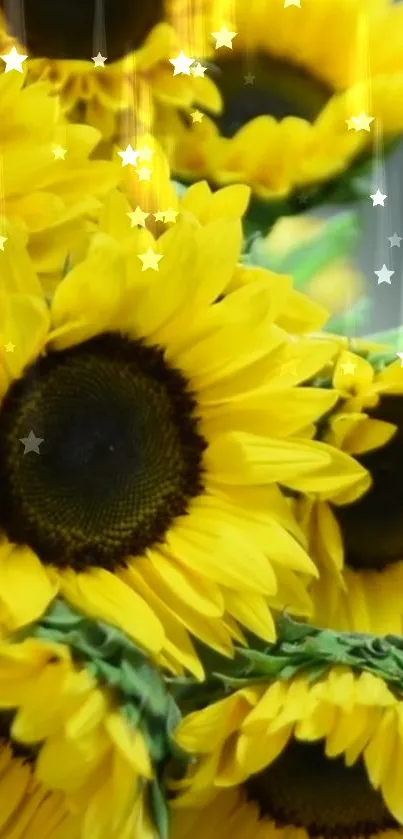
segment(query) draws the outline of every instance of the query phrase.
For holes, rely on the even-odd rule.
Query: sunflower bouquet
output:
[[[361,206],[386,207],[385,159],[402,140],[403,4],[380,0],[91,0],[0,0],[0,839],[345,839],[398,839],[403,829],[403,559],[401,465],[403,454],[403,351],[401,324],[380,333],[377,299],[353,257],[363,237]],[[394,272],[385,264],[373,272],[387,288]],[[385,237],[381,247],[400,248],[400,235]]]

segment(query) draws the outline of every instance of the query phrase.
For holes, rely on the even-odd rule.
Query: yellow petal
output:
[[[25,368],[39,357],[43,350],[47,337],[49,326],[49,315],[47,305],[42,297],[17,294],[4,294],[0,285],[0,333],[2,337],[2,343],[6,344],[10,342],[15,345],[14,351],[5,354],[5,364],[10,376],[15,379],[21,376]]]
[[[16,627],[23,626],[39,618],[45,611],[57,593],[57,584],[51,581],[44,567],[34,552],[28,547],[13,545],[9,545],[8,549],[0,552],[0,573],[2,581],[0,596],[0,601],[4,602],[12,615]]]
[[[145,778],[151,779],[153,774],[150,758],[142,735],[140,731],[132,729],[119,711],[108,713],[105,723],[105,727],[114,743],[122,755],[136,772]]]

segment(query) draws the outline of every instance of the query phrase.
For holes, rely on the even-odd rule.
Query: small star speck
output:
[[[378,188],[375,194],[370,195],[370,197],[373,201],[373,206],[375,206],[379,205],[383,207],[384,207],[384,202],[387,198],[387,194],[382,194],[379,188]]]
[[[225,25],[222,25],[219,31],[213,32],[211,33],[216,42],[215,49],[218,49],[222,47],[233,48],[232,44],[232,40],[236,37],[237,33],[233,31],[229,31]]]
[[[107,59],[106,57],[102,56],[100,52],[98,52],[97,56],[91,58],[93,59],[95,68],[96,67],[103,67],[105,66],[105,62]]]
[[[395,247],[396,246],[400,248],[400,243],[403,237],[399,237],[397,233],[395,233],[390,237],[388,237],[389,242],[391,247]]]
[[[374,121],[374,117],[368,116],[365,112],[361,112],[359,116],[354,116],[346,120],[347,125],[349,130],[354,130],[357,132],[363,130],[370,132],[370,124]]]
[[[65,160],[65,156],[68,150],[64,148],[60,145],[58,145],[53,148],[52,152],[55,160]]]
[[[136,170],[137,173],[140,181],[150,181],[150,178],[152,173],[152,169],[149,168],[143,165],[143,166],[137,169]]]
[[[255,81],[255,77],[253,74],[249,73],[244,77],[245,85],[253,85]]]
[[[150,269],[157,271],[159,271],[159,263],[164,256],[156,253],[153,249],[149,247],[145,254],[138,254],[138,258],[142,261],[142,271]]]
[[[15,351],[16,345],[11,342],[6,343],[4,346],[6,353],[11,353]]]
[[[201,123],[203,118],[204,114],[198,110],[195,110],[195,111],[191,113],[192,121],[194,123]]]
[[[30,452],[34,452],[40,455],[39,446],[44,442],[44,438],[37,438],[33,431],[31,430],[26,438],[20,438],[20,442],[24,445],[24,455]]]
[[[154,153],[153,149],[147,146],[144,146],[138,150],[139,154],[139,161],[142,162],[150,162]]]
[[[28,55],[20,55],[14,46],[9,53],[1,56],[6,65],[5,72],[9,72],[12,70],[16,70],[21,73],[23,72],[22,63],[27,59]]]
[[[346,362],[340,365],[341,368],[344,375],[351,375],[355,373],[356,367],[357,366],[354,362],[350,361],[346,361]]]
[[[380,270],[374,271],[378,278],[378,285],[384,283],[391,284],[391,280],[390,278],[394,275],[395,271],[388,270],[385,263]]]

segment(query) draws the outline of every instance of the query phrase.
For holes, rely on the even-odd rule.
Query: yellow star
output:
[[[139,152],[139,161],[142,162],[150,162],[153,154],[154,154],[154,150],[147,146],[145,146],[138,150]]]
[[[207,68],[202,66],[198,61],[191,69],[191,74],[195,77],[204,77],[204,73],[206,72]]]
[[[369,117],[365,112],[361,112],[359,116],[354,116],[350,119],[347,119],[346,122],[348,126],[348,130],[355,129],[356,132],[363,130],[370,132],[370,122],[374,121],[374,117]]]
[[[165,222],[168,223],[170,222],[175,223],[177,217],[179,213],[172,208],[168,208],[165,212],[164,214],[165,218]]]
[[[124,151],[117,152],[122,159],[122,168],[128,165],[137,166],[137,159],[139,155],[139,151],[133,149],[131,145],[129,144]]]
[[[150,269],[157,271],[159,271],[159,266],[158,264],[164,255],[158,254],[149,247],[146,253],[142,254],[138,254],[138,257],[141,261],[143,266],[142,271]]]
[[[143,166],[138,169],[136,169],[136,171],[138,175],[140,181],[150,181],[150,178],[153,170],[145,166]]]
[[[346,362],[340,365],[343,373],[345,375],[349,375],[354,374],[357,365],[351,361],[346,361]]]
[[[12,70],[16,70],[21,73],[23,72],[22,65],[23,61],[27,60],[28,55],[20,55],[14,46],[8,54],[0,56],[6,65],[5,71],[6,73]]]
[[[64,148],[60,145],[58,145],[53,148],[52,153],[53,151],[54,159],[56,160],[60,159],[61,160],[65,160],[65,156],[68,150]]]
[[[191,113],[191,115],[193,123],[197,123],[195,122],[201,123],[203,118],[204,114],[198,110],[195,110],[195,111]]]
[[[287,8],[291,6],[294,6],[298,8],[301,8],[300,2],[302,1],[300,0],[284,0],[284,8]]]
[[[4,251],[4,247],[5,243],[8,239],[8,237],[6,237],[0,236],[0,250],[3,251]]]
[[[8,342],[8,343],[4,345],[4,347],[7,353],[14,352],[14,350],[16,346],[12,342]]]
[[[216,40],[215,49],[218,49],[224,46],[232,50],[232,39],[238,34],[235,32],[227,30],[229,29],[224,25],[222,25],[219,31],[211,33],[214,39]]]
[[[160,222],[164,222],[165,218],[165,215],[163,211],[159,211],[153,214],[156,221]]]
[[[127,215],[131,221],[131,227],[140,226],[145,228],[145,221],[149,214],[143,211],[140,206],[137,206],[135,210],[127,213]]]
[[[188,58],[182,50],[178,56],[174,59],[169,59],[169,61],[174,67],[174,71],[173,75],[184,74],[190,76],[190,67],[194,62],[194,58]]]

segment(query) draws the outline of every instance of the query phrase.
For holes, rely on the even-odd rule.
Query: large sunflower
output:
[[[60,270],[68,252],[83,230],[85,217],[99,210],[99,198],[111,189],[118,180],[118,168],[114,163],[89,159],[100,138],[100,133],[90,126],[65,124],[60,117],[57,99],[50,95],[49,85],[38,83],[24,87],[25,75],[14,70],[0,75],[0,189],[1,195],[0,236],[8,238],[8,221],[18,226],[27,240],[29,252],[38,271],[46,273]],[[9,245],[6,240],[0,254],[0,269],[3,273],[2,259]]]
[[[164,663],[202,672],[187,632],[230,655],[232,637],[243,640],[234,618],[265,638],[273,638],[274,629],[268,604],[305,613],[311,608],[299,572],[309,575],[317,571],[300,543],[303,539],[278,484],[298,489],[299,482],[329,492],[360,483],[365,472],[353,459],[326,444],[310,440],[305,430],[334,405],[336,394],[318,388],[296,387],[319,371],[334,353],[333,343],[288,334],[320,326],[324,311],[292,290],[290,279],[238,264],[242,236],[240,220],[220,218],[202,226],[190,212],[156,240],[149,231],[132,229],[122,244],[103,231],[121,227],[117,193],[102,220],[104,230],[94,237],[87,257],[72,268],[57,287],[49,307],[41,296],[39,283],[19,249],[4,269],[0,329],[5,344],[1,368],[0,443],[0,558],[2,619],[5,626],[21,625],[38,617],[58,590],[81,609],[122,627],[152,653],[164,653]]]
[[[166,813],[160,780],[162,764],[174,753],[171,731],[180,714],[167,692],[160,675],[124,636],[104,625],[84,621],[59,602],[41,624],[31,626],[25,640],[11,639],[0,644],[0,833],[4,839],[38,839],[126,839],[133,837],[156,839],[165,835]]]
[[[215,118],[205,116],[193,124],[179,115],[162,111],[158,130],[161,137],[176,137],[171,153],[173,170],[188,181],[203,177],[220,184],[240,181],[251,185],[256,196],[264,200],[285,199],[291,194],[325,182],[344,172],[358,155],[370,147],[372,133],[382,130],[386,136],[392,136],[403,128],[402,114],[398,104],[403,88],[403,76],[401,64],[401,36],[403,25],[403,3],[395,6],[388,0],[302,0],[301,8],[293,6],[284,9],[284,0],[235,0],[233,28],[237,33],[230,50],[222,47],[214,53],[214,61],[220,71],[214,78],[223,98],[223,112]],[[354,124],[345,122],[363,113],[374,118],[368,129],[355,130]]]
[[[313,585],[314,619],[319,625],[364,631],[401,633],[403,629],[403,536],[401,510],[402,494],[400,474],[403,442],[403,371],[399,359],[377,371],[366,357],[369,353],[361,349],[360,355],[345,349],[339,352],[329,379],[322,382],[336,388],[341,396],[337,408],[318,429],[320,438],[354,456],[371,474],[371,487],[363,487],[363,494],[352,501],[348,491],[323,500],[320,493],[301,497],[296,502],[297,515],[308,537],[311,555],[319,567],[319,578]]]
[[[29,57],[28,68],[29,78],[49,81],[54,91],[60,95],[63,108],[68,115],[76,115],[98,128],[105,137],[127,133],[127,124],[133,129],[133,120],[147,128],[152,127],[154,102],[159,101],[170,107],[190,108],[193,102],[214,112],[220,108],[220,96],[213,82],[200,71],[196,74],[174,74],[174,67],[168,62],[182,51],[189,57],[205,56],[211,46],[208,40],[209,33],[215,24],[216,15],[211,0],[149,0],[140,4],[130,0],[88,0],[83,4],[82,0],[25,0],[21,4],[21,22],[15,8],[3,0],[0,5],[9,28],[22,44]]]
[[[208,836],[212,839],[240,839],[254,837],[261,839],[313,839],[324,836],[334,839],[366,837],[395,839],[403,834],[403,741],[402,662],[400,641],[390,644],[370,636],[344,639],[327,633],[323,643],[318,637],[299,642],[298,655],[293,640],[266,659],[261,653],[253,683],[202,710],[191,713],[178,728],[177,739],[181,747],[193,755],[194,760],[184,779],[174,782],[179,794],[173,805],[172,838],[187,839]],[[339,655],[350,656],[354,666],[336,666],[332,661]],[[278,679],[268,678],[264,673],[282,671]],[[387,656],[394,664],[389,669]]]

